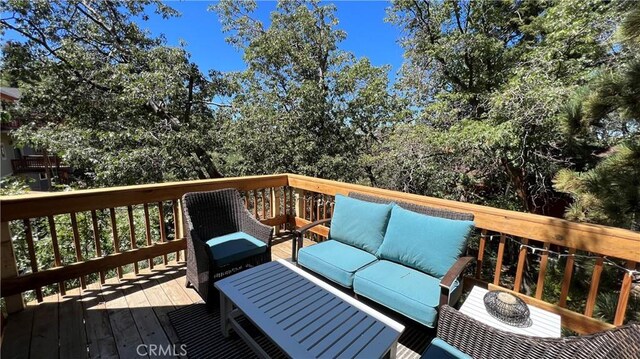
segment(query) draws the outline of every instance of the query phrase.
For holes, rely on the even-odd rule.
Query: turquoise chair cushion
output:
[[[334,212],[332,217],[330,231],[330,238],[337,241],[348,244],[366,251],[372,254],[375,254],[383,240],[392,206],[391,204],[381,204],[373,203],[339,195],[336,195]]]
[[[439,278],[443,277],[464,251],[467,239],[474,226],[474,221],[454,220],[420,214],[394,205],[390,218],[387,230],[382,244],[379,248],[377,254],[379,258],[393,261],[427,273]]]
[[[209,249],[216,264],[220,266],[229,264],[259,254],[265,253],[267,249],[267,244],[244,232],[237,232],[209,239],[206,243],[209,247]]]
[[[422,359],[472,359],[472,357],[468,355],[439,338],[435,337],[432,341],[427,349],[420,358]]]
[[[378,260],[375,256],[367,252],[334,240],[329,240],[300,249],[298,256],[298,264],[315,272],[347,288],[352,288],[354,273],[358,270]]]
[[[440,292],[440,280],[436,278],[416,270],[390,261],[381,260],[357,272],[354,277],[353,284],[354,292],[392,309],[429,327],[434,327],[436,323]],[[458,296],[459,287],[457,280],[452,287],[452,292],[450,296]]]

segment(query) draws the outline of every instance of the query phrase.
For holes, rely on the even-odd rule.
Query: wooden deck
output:
[[[42,303],[28,303],[25,310],[8,317],[1,344],[1,358],[106,358],[179,357],[181,344],[177,334],[169,319],[169,313],[193,304],[203,302],[195,289],[185,287],[185,262],[158,265],[152,270],[141,270],[139,275],[128,274],[121,279],[113,278],[107,279],[105,284],[95,283],[88,284],[86,290],[67,290],[67,294],[45,297]],[[397,358],[406,359],[418,358],[435,333],[422,326],[409,325],[400,339]],[[291,259],[291,240],[280,238],[272,248],[273,259]],[[147,344],[142,350],[148,350],[151,345],[175,348],[175,355],[140,355],[136,349],[142,344]],[[366,300],[368,304],[397,320],[403,322],[402,317]],[[219,344],[225,347],[223,357],[236,357],[238,353],[228,350],[231,344]],[[194,322],[194,328],[206,313],[201,313]],[[241,356],[251,355],[247,348],[241,347],[244,351]],[[311,241],[305,240],[305,246],[312,245]],[[227,340],[220,336],[217,340]]]
[[[1,358],[136,358],[141,356],[135,351],[139,344],[179,345],[179,340],[169,320],[168,313],[178,308],[203,301],[194,289],[185,287],[185,268],[184,261],[156,267],[152,270],[141,270],[140,275],[125,275],[123,279],[109,278],[103,286],[99,282],[90,284],[84,292],[78,289],[68,290],[65,296],[57,295],[46,297],[43,303],[30,303],[25,310],[8,318],[2,340]],[[272,247],[273,260],[291,258],[291,240],[283,240]]]

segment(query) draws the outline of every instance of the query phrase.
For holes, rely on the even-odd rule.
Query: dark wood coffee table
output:
[[[220,292],[221,324],[223,335],[228,336],[230,328],[234,330],[252,349],[259,357],[270,357],[239,324],[236,319],[240,316],[246,317],[281,349],[284,353],[293,358],[352,358],[357,357],[366,358],[395,357],[398,339],[404,330],[404,326],[286,261],[280,260],[255,267],[218,281],[215,285]]]

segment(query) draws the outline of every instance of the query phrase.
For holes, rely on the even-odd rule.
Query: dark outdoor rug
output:
[[[169,318],[176,332],[181,344],[185,344],[188,357],[193,359],[208,358],[256,358],[253,352],[236,334],[232,334],[229,338],[225,338],[220,331],[220,315],[218,310],[208,314],[205,303],[197,303],[169,312]],[[398,348],[397,357],[403,359],[419,358],[432,339],[432,331],[414,323],[405,323],[406,329],[400,339],[400,344]],[[272,358],[285,358],[285,354],[246,319],[238,319],[241,325]],[[394,316],[396,320],[401,319]]]

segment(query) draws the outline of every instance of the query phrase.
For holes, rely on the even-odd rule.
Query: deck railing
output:
[[[56,169],[63,169],[68,170],[69,166],[62,163],[60,158],[56,156],[49,156],[49,161],[47,164],[46,158],[41,155],[32,155],[28,156],[25,156],[19,159],[12,159],[11,161],[12,169],[13,173],[34,172],[44,172],[47,168]]]
[[[592,318],[594,311],[604,265],[612,261],[626,269],[637,270],[640,259],[640,233],[622,229],[597,225],[575,223],[560,219],[435,198],[297,175],[288,175],[288,183],[294,190],[296,198],[296,209],[295,226],[301,226],[316,220],[330,217],[333,209],[334,195],[339,194],[346,195],[352,191],[370,194],[396,200],[452,210],[473,213],[478,231],[474,245],[477,262],[474,273],[465,281],[470,284],[482,284],[492,288],[506,289],[521,296],[525,301],[561,315],[564,327],[579,333],[591,333],[622,324],[627,310],[633,277],[630,271],[619,270],[618,276],[622,276],[613,324]],[[583,313],[579,313],[566,308],[574,267],[575,255],[594,257],[591,281]],[[550,252],[565,253],[566,260],[558,303],[549,303],[543,300],[543,294]],[[531,252],[534,247],[540,255],[535,294],[528,296],[523,294],[523,279],[529,263],[535,254]],[[504,260],[508,241],[515,242],[518,251],[516,267],[513,283],[504,283]],[[314,233],[321,237],[327,237],[330,228],[320,226],[313,229]]]
[[[631,272],[620,270],[620,285],[614,320],[608,323],[592,318],[604,265],[612,260],[627,269],[637,270],[640,257],[640,233],[604,226],[581,224],[553,218],[345,183],[289,174],[258,176],[85,190],[61,193],[31,194],[1,198],[2,292],[9,313],[23,309],[23,293],[34,289],[37,300],[42,300],[44,287],[54,285],[63,295],[68,285],[86,286],[87,276],[94,276],[103,282],[108,275],[121,276],[128,271],[138,272],[140,266],[180,259],[186,245],[181,226],[181,197],[184,193],[232,187],[240,190],[250,211],[264,223],[279,228],[288,224],[300,226],[315,220],[332,217],[334,195],[356,191],[408,202],[473,213],[478,231],[472,251],[479,261],[475,271],[465,282],[512,290],[529,302],[562,315],[563,326],[580,333],[589,333],[622,324],[627,310],[633,278]],[[571,254],[595,256],[585,309],[580,314],[567,308],[568,294],[572,281],[575,257]],[[555,304],[542,300],[550,251],[567,253],[559,299]],[[527,296],[522,293],[523,279],[531,268],[532,248],[540,248],[535,294]],[[506,283],[503,268],[509,241],[519,242],[517,261],[513,283]],[[49,248],[54,257],[48,261],[37,256],[35,248],[42,246]],[[328,235],[329,227],[320,226],[313,229],[318,241]],[[16,258],[14,246],[26,245],[27,258]],[[26,271],[18,273],[18,267],[27,267]]]
[[[38,301],[43,299],[43,287],[54,284],[61,294],[65,294],[67,287],[77,282],[85,289],[88,275],[97,275],[102,283],[114,268],[114,275],[121,277],[128,271],[138,272],[140,266],[151,267],[157,262],[178,261],[186,246],[181,224],[181,196],[187,192],[212,190],[231,187],[237,188],[243,195],[247,206],[264,224],[279,227],[287,222],[286,211],[290,211],[286,175],[273,175],[120,187],[52,193],[31,194],[1,197],[0,202],[2,273],[1,289],[9,313],[23,309],[23,292],[33,290]],[[46,247],[53,256],[49,260],[37,256],[35,248]],[[26,246],[27,258],[18,258],[14,246]],[[18,267],[27,268],[20,273]],[[21,267],[16,264],[27,262]]]

